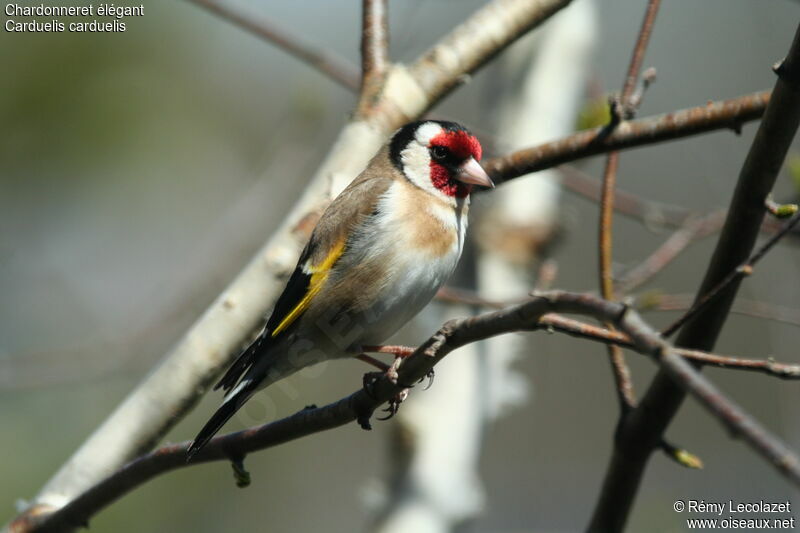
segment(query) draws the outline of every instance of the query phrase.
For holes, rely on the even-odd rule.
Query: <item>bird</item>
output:
[[[474,186],[495,187],[480,163],[483,149],[475,136],[462,126],[450,121],[426,120],[409,123],[398,129],[356,178],[329,204],[317,223],[287,283],[260,335],[243,351],[215,386],[226,392],[222,403],[188,447],[188,460],[202,449],[255,392],[308,366],[326,360],[358,356],[365,346],[378,346],[418,313],[433,297],[455,269],[464,245],[470,196]]]

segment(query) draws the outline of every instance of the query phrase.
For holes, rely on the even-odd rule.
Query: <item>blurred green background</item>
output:
[[[144,17],[128,19],[125,34],[0,34],[0,375],[0,521],[12,517],[16,500],[30,498],[225,286],[277,226],[350,113],[355,98],[347,91],[266,43],[184,1],[146,2]],[[495,423],[486,436],[482,472],[488,497],[485,512],[468,530],[485,532],[574,531],[586,525],[606,466],[617,407],[602,346],[541,333],[528,336],[533,350],[519,365],[534,388],[530,404]],[[248,457],[254,484],[246,491],[235,488],[228,464],[205,465],[171,473],[140,488],[92,520],[92,531],[362,531],[386,470],[388,423],[378,423],[371,434],[351,425]],[[773,87],[772,64],[784,56],[800,18],[800,4],[791,1],[677,0],[663,4],[645,63],[658,68],[658,81],[646,94],[641,117]],[[683,470],[659,455],[652,459],[630,523],[630,531],[682,531],[684,525],[670,508],[674,499],[800,501],[776,473],[690,400],[669,432],[671,439],[703,457],[705,471]],[[749,124],[739,137],[726,131],[623,154],[618,185],[649,198],[706,211],[726,205],[756,126]],[[241,3],[343,56],[357,62],[361,3],[275,0]],[[710,376],[796,449],[800,448],[799,384],[730,371],[708,370]],[[410,60],[483,3],[472,0],[411,0],[391,2],[391,53],[395,60]],[[554,254],[560,265],[558,288],[594,290],[596,205],[567,193],[563,209],[564,238]],[[592,73],[603,90],[619,90],[645,2],[605,0],[598,11],[600,36]],[[717,351],[800,362],[798,327],[732,315]],[[297,398],[278,393],[244,413],[253,422],[338,398],[359,386],[363,368],[354,362],[326,365],[322,379],[296,383]],[[775,250],[743,285],[742,296],[800,309],[800,251],[795,243]],[[470,125],[490,147],[496,115],[491,66],[436,110]],[[694,292],[715,241],[697,243],[651,285],[671,293]],[[635,264],[669,235],[617,217],[615,259],[622,265]],[[169,435],[170,441],[191,438],[219,401],[211,395]],[[630,355],[640,392],[654,371],[651,363]],[[777,200],[797,198],[790,179],[780,178]],[[674,315],[648,314],[654,325],[666,324]],[[598,157],[583,167],[598,176],[602,162]]]

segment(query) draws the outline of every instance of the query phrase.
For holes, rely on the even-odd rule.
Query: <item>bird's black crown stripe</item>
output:
[[[396,168],[403,170],[401,155],[402,150],[412,141],[418,128],[422,125],[430,122],[438,124],[444,129],[448,131],[467,131],[464,127],[456,123],[448,121],[430,120],[418,121],[409,123],[399,129],[393,136],[390,142],[390,158]]]

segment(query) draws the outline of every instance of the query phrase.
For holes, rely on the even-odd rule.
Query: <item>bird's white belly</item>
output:
[[[428,257],[407,258],[389,272],[379,303],[366,317],[365,331],[358,343],[365,345],[381,344],[425,307],[452,273],[458,260],[459,250],[454,248],[453,252],[442,258],[432,260]]]

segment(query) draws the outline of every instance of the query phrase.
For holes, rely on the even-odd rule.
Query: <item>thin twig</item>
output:
[[[358,92],[360,76],[357,69],[354,65],[332,53],[302,40],[299,36],[300,32],[287,31],[268,19],[245,12],[229,3],[216,0],[188,0],[194,3],[273,44],[316,69],[349,90]]]
[[[649,0],[646,12],[637,39],[629,65],[624,83],[621,97],[623,106],[629,106],[639,80],[639,76],[654,24],[655,18],[660,7],[661,0]],[[629,113],[634,110],[626,109]],[[654,78],[654,75],[647,78]]]
[[[723,225],[726,214],[726,210],[717,210],[706,216],[690,220],[675,232],[660,246],[643,261],[628,271],[616,282],[616,289],[619,294],[627,294],[649,281],[660,272],[684,251],[692,242],[719,231]]]
[[[600,287],[602,296],[610,300],[614,300],[614,291],[612,271],[612,231],[614,187],[620,152],[614,151],[608,154],[604,172],[601,202],[598,242]],[[610,361],[619,403],[623,414],[637,404],[630,371],[621,348],[615,345],[608,345],[607,349]],[[606,326],[611,329],[611,325],[607,323]]]
[[[188,464],[185,457],[189,442],[166,446],[136,459],[80,494],[63,507],[51,512],[42,508],[40,514],[27,514],[10,525],[15,533],[70,531],[87,524],[92,516],[136,487],[165,472],[205,462],[220,460],[236,460],[240,467],[247,454],[358,420],[368,427],[368,418],[375,409],[398,393],[404,387],[398,383],[414,383],[425,377],[436,364],[449,353],[459,347],[500,334],[528,329],[548,313],[561,312],[582,314],[603,322],[611,322],[631,339],[635,350],[651,356],[683,387],[699,399],[702,405],[735,434],[744,437],[754,450],[769,460],[778,471],[800,486],[800,462],[795,454],[725,395],[688,363],[632,310],[620,303],[606,301],[591,295],[553,291],[539,294],[522,304],[474,317],[449,321],[422,345],[398,369],[397,384],[384,375],[370,387],[370,392],[359,390],[340,400],[320,408],[308,408],[281,420],[246,430],[216,437]]]
[[[605,166],[600,204],[600,215],[598,245],[600,289],[603,297],[609,300],[615,299],[612,269],[614,196],[619,160],[619,151],[613,151],[608,154]],[[660,0],[649,0],[645,16],[641,26],[628,69],[621,96],[621,102],[623,109],[623,119],[632,118],[634,110],[632,99],[639,78],[639,74],[657,13],[660,6]],[[622,351],[619,347],[608,345],[608,351],[620,403],[623,413],[635,405],[636,400],[630,373]],[[608,126],[611,128],[616,127],[619,117]]]
[[[710,304],[734,283],[752,274],[754,266],[787,234],[800,222],[800,214],[795,214],[793,218],[786,223],[783,229],[774,235],[765,243],[746,261],[733,270],[709,290],[701,295],[689,310],[669,326],[662,331],[662,335],[667,338],[673,334],[687,322]]]
[[[800,379],[800,364],[783,363],[768,359],[749,359],[682,348],[675,348],[676,353],[687,359],[722,368],[757,371],[775,377],[783,379]],[[628,336],[624,333],[596,326],[562,316],[555,313],[550,313],[541,317],[538,322],[538,329],[542,329],[556,331],[580,338],[595,341],[608,343],[627,348],[633,348],[634,344]]]
[[[753,370],[784,379],[800,379],[800,365],[794,364],[777,362],[770,359],[748,359],[716,354],[683,348],[676,348],[675,351],[684,357],[688,359],[708,365],[723,368],[728,368],[746,370]]]
[[[610,300],[614,300],[614,290],[612,270],[612,235],[614,192],[620,152],[612,151],[607,156],[603,174],[601,199],[600,200],[600,219],[598,227],[598,247],[600,292],[603,297]],[[620,363],[624,365],[624,359]],[[612,353],[612,360],[615,359]]]

